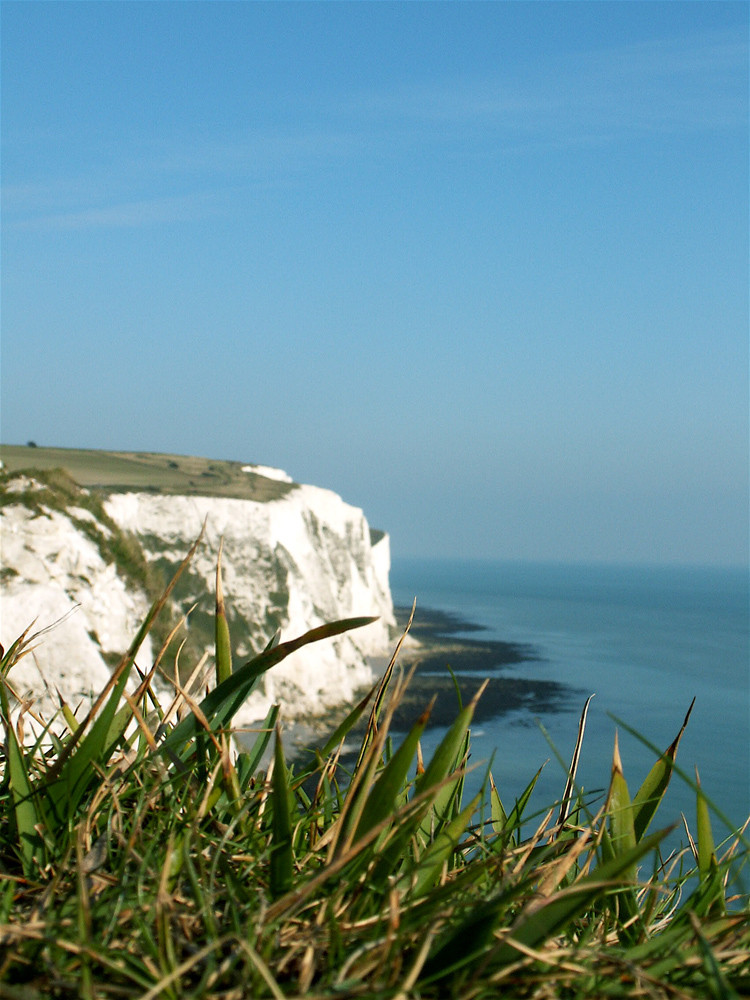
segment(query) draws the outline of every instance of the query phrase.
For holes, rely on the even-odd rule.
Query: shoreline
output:
[[[465,705],[487,678],[488,684],[475,709],[473,724],[477,725],[519,711],[528,712],[530,717],[569,710],[580,693],[574,686],[555,681],[507,676],[506,669],[522,663],[541,662],[542,658],[532,644],[518,644],[498,640],[467,637],[464,633],[482,633],[485,627],[438,609],[418,607],[411,629],[396,661],[406,670],[417,664],[411,683],[394,715],[391,729],[394,734],[408,731],[433,697],[437,695],[426,729],[447,728],[452,723],[459,709],[456,686]],[[348,704],[315,719],[288,721],[284,727],[288,753],[297,757],[308,749],[321,746],[353,707]],[[407,624],[411,608],[395,607],[397,630],[391,643],[394,649]],[[369,657],[374,677],[380,678],[390,661],[390,656]],[[362,732],[369,714],[367,710],[346,741]]]
[[[470,700],[486,678],[488,684],[475,709],[474,723],[485,722],[519,710],[540,714],[562,711],[569,707],[574,691],[571,686],[554,681],[507,676],[507,668],[526,663],[541,662],[541,657],[533,645],[490,639],[474,638],[465,634],[486,632],[485,627],[438,609],[418,607],[409,635],[419,643],[403,646],[398,659],[405,668],[417,664],[412,682],[394,716],[393,731],[408,729],[433,696],[438,695],[426,728],[445,727],[452,723],[458,710],[457,685],[463,705]],[[411,608],[395,607],[394,611],[399,628],[404,631]]]
[[[540,656],[533,645],[488,639],[477,639],[466,636],[465,633],[479,633],[487,631],[486,627],[464,619],[452,613],[432,608],[426,607],[416,609],[414,621],[408,634],[412,641],[405,644],[400,655],[411,663],[415,658],[420,661],[420,671],[445,670],[445,656],[450,656],[450,666],[456,673],[478,670],[492,670],[515,664],[540,660]],[[395,607],[394,611],[399,635],[404,632],[412,609],[405,607]]]

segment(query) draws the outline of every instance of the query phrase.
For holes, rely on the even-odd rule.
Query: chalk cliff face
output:
[[[241,724],[262,718],[272,701],[281,702],[286,718],[301,718],[349,701],[372,679],[368,656],[387,654],[394,620],[388,577],[390,559],[388,535],[371,531],[362,511],[324,488],[293,485],[278,498],[264,502],[211,496],[171,496],[149,493],[113,493],[103,500],[103,515],[97,522],[89,504],[46,507],[43,499],[31,507],[22,499],[40,487],[32,481],[12,476],[6,483],[2,519],[2,609],[0,639],[6,648],[35,617],[37,630],[51,624],[80,604],[80,609],[40,640],[33,659],[29,656],[15,667],[10,681],[53,705],[54,691],[44,692],[38,671],[73,704],[101,687],[109,674],[105,655],[125,652],[148,608],[148,596],[123,574],[100,541],[115,527],[136,537],[147,560],[168,574],[180,563],[205,524],[204,535],[183,579],[174,621],[197,601],[199,606],[188,616],[188,627],[213,654],[206,627],[212,617],[218,544],[223,537],[222,576],[236,664],[263,648],[280,627],[283,639],[293,638],[326,621],[361,615],[380,616],[377,622],[347,634],[302,648],[272,670],[236,719]],[[254,466],[246,471],[290,483],[281,471]],[[151,665],[152,650],[147,646],[137,659],[141,666]]]
[[[112,562],[108,562],[96,540],[110,536],[112,531],[83,506],[55,502],[40,482],[18,475],[3,486],[0,514],[1,564],[0,575],[0,641],[6,649],[31,625],[31,633],[41,633],[31,652],[11,671],[9,679],[20,698],[32,697],[35,710],[48,719],[59,707],[58,692],[73,707],[104,687],[110,672],[104,657],[107,653],[120,655],[127,650],[149,608],[149,601],[141,589],[130,587]],[[149,638],[142,649],[143,662],[151,658],[151,644]]]
[[[263,679],[262,691],[252,695],[242,716],[257,719],[275,701],[282,702],[287,717],[318,713],[330,706],[352,700],[357,690],[372,680],[366,657],[386,653],[394,620],[388,577],[390,562],[388,535],[382,535],[373,546],[370,529],[362,511],[347,504],[333,492],[311,486],[298,486],[279,499],[263,503],[228,498],[157,496],[145,494],[113,494],[104,505],[109,515],[122,527],[141,538],[147,557],[177,565],[206,522],[205,539],[188,568],[196,597],[213,592],[219,541],[223,537],[222,574],[231,634],[242,639],[234,650],[235,658],[247,657],[263,648],[279,627],[282,639],[292,638],[327,621],[362,615],[380,616],[378,622],[339,637],[308,647],[290,656]]]

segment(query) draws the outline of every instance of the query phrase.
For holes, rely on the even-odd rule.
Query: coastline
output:
[[[534,646],[468,636],[465,633],[482,633],[484,627],[437,609],[419,608],[396,662],[406,671],[416,664],[416,669],[409,687],[395,713],[391,729],[395,733],[407,732],[435,695],[436,699],[426,729],[445,728],[453,722],[458,711],[457,686],[462,704],[468,703],[486,678],[489,682],[475,709],[474,718],[475,725],[522,710],[531,716],[568,710],[580,693],[572,686],[554,681],[507,676],[507,669],[522,663],[542,662]],[[285,747],[290,756],[297,757],[309,749],[321,747],[352,707],[348,704],[321,717],[288,721],[284,727]],[[398,629],[392,643],[394,649],[407,624],[412,609],[398,606],[394,610]],[[381,677],[391,659],[388,655],[368,659],[375,678]],[[363,718],[351,733],[350,738],[363,731],[368,715],[367,709]]]
[[[394,731],[408,729],[433,696],[438,695],[427,728],[449,726],[458,712],[457,685],[463,705],[470,700],[486,678],[488,684],[475,709],[474,723],[487,721],[522,709],[536,714],[561,711],[568,707],[575,692],[572,687],[553,681],[508,676],[507,669],[522,663],[541,662],[541,658],[534,646],[466,635],[487,631],[483,626],[438,609],[422,607],[417,610],[409,634],[414,641],[402,647],[398,660],[405,669],[416,665],[416,670],[409,688],[394,717]],[[394,611],[398,626],[403,632],[411,612],[411,608],[395,607]]]

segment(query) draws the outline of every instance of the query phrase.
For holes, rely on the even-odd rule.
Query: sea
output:
[[[592,695],[577,778],[593,805],[603,801],[609,781],[616,730],[626,780],[633,796],[656,758],[654,747],[663,752],[677,735],[693,699],[695,703],[675,761],[693,783],[698,772],[702,789],[717,809],[712,815],[713,837],[718,844],[750,816],[750,602],[748,570],[727,568],[611,566],[394,558],[390,578],[395,605],[404,607],[416,600],[416,615],[445,611],[458,620],[453,638],[471,637],[515,643],[529,650],[528,660],[497,665],[498,675],[522,681],[551,681],[564,686],[564,696],[551,702],[529,700],[472,728],[472,764],[478,765],[470,780],[480,783],[489,767],[507,810],[542,767],[529,807],[530,813],[543,810],[561,797],[584,703]],[[685,817],[694,836],[696,792],[686,780],[675,773],[657,816],[665,825]],[[426,760],[445,730],[438,726],[427,732],[422,747]]]

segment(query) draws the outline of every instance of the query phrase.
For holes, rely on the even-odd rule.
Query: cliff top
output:
[[[182,495],[200,495],[246,499],[261,502],[278,499],[295,488],[295,484],[263,473],[269,471],[265,467],[255,466],[256,471],[248,471],[247,463],[159,453],[125,452],[10,445],[1,444],[0,459],[8,473],[24,470],[62,468],[81,486],[113,492],[138,491]]]

